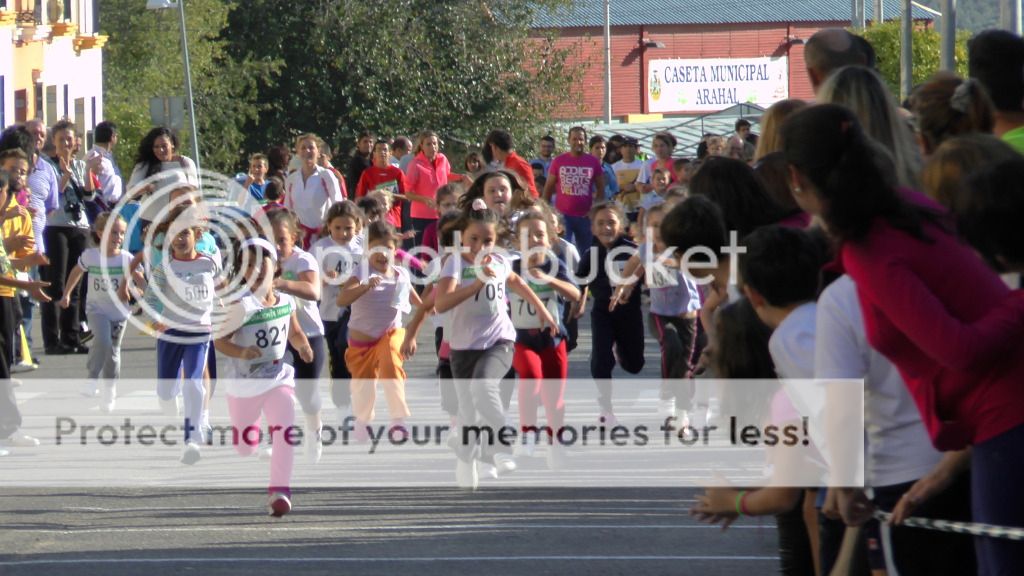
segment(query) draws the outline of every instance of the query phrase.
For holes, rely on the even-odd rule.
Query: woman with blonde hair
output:
[[[838,70],[823,83],[818,94],[818,102],[836,104],[846,107],[854,112],[867,134],[890,152],[895,163],[898,185],[917,189],[922,165],[921,157],[910,126],[903,116],[895,100],[879,74],[871,69],[859,66],[847,66]]]
[[[762,117],[760,123],[761,130],[754,157],[755,163],[771,153],[780,152],[782,148],[781,137],[781,127],[789,116],[807,106],[805,101],[797,99],[785,99],[770,106]]]

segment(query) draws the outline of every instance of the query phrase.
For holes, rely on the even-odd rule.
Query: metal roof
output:
[[[851,3],[847,0],[611,0],[611,26],[702,24],[821,22],[849,23],[851,19]],[[604,27],[604,0],[576,0],[572,5],[539,14],[533,27],[542,28]],[[884,7],[884,19],[900,19],[901,7],[897,2],[885,2]],[[913,19],[932,20],[936,16],[914,4]],[[865,2],[865,20],[872,20],[873,7],[871,2]]]

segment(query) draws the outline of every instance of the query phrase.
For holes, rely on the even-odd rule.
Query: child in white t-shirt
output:
[[[64,293],[59,303],[62,308],[68,308],[71,295],[84,274],[88,272],[91,285],[87,295],[86,309],[89,325],[94,335],[87,362],[88,378],[86,385],[89,397],[94,395],[98,387],[98,380],[102,375],[106,385],[102,388],[101,411],[108,413],[115,408],[116,384],[120,374],[120,348],[128,312],[127,303],[128,297],[126,276],[130,271],[132,255],[121,249],[127,227],[125,220],[120,215],[104,212],[98,215],[93,225],[92,237],[98,246],[86,249],[80,257],[77,265],[71,272],[66,283]]]

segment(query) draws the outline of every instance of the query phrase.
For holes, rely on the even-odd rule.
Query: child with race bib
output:
[[[513,324],[517,330],[513,365],[519,377],[519,407],[522,438],[519,446],[522,454],[532,455],[535,442],[542,439],[537,428],[538,399],[544,404],[550,447],[548,454],[549,467],[556,468],[560,465],[562,452],[557,433],[564,423],[564,396],[568,367],[566,344],[566,330],[561,321],[565,307],[580,300],[580,291],[569,277],[566,264],[551,253],[552,241],[556,238],[547,214],[539,209],[530,209],[518,217],[515,227],[517,242],[524,250],[522,258],[513,261],[513,271],[525,280],[530,289],[537,295],[552,318],[558,320],[557,331],[554,335],[545,330],[539,311],[525,299],[514,292],[511,296],[511,309]]]
[[[169,248],[158,246],[159,251],[169,251],[158,266],[153,266],[144,301],[153,317],[153,327],[158,333],[157,352],[158,392],[162,409],[168,416],[176,416],[178,412],[176,398],[180,392],[184,398],[184,434],[185,446],[181,462],[190,466],[200,459],[200,447],[204,435],[200,425],[204,398],[203,375],[209,351],[216,289],[222,268],[212,257],[198,252],[196,244],[205,231],[201,217],[194,206],[180,206],[171,210],[170,214],[155,230],[171,243]]]
[[[323,271],[319,312],[324,328],[325,343],[328,352],[331,398],[338,412],[338,422],[343,422],[350,412],[351,396],[349,382],[351,375],[345,362],[345,353],[348,347],[348,326],[350,318],[350,307],[338,307],[337,300],[341,285],[347,280],[361,261],[363,250],[363,240],[361,234],[365,218],[361,209],[353,201],[345,200],[331,205],[324,222],[324,230],[327,234],[314,243],[310,251]]]
[[[577,274],[584,289],[579,312],[580,316],[585,311],[587,298],[592,292],[594,304],[591,314],[593,343],[590,361],[591,376],[595,379],[599,394],[598,401],[601,412],[599,421],[610,427],[618,424],[612,406],[612,373],[617,361],[624,371],[637,375],[644,367],[644,327],[639,292],[635,291],[626,301],[612,301],[612,282],[622,278],[625,265],[636,252],[637,246],[625,237],[626,218],[618,204],[606,202],[594,206],[590,213],[593,235],[596,241],[582,256]]]
[[[240,298],[229,307],[224,324],[218,331],[215,347],[229,359],[227,390],[228,409],[235,435],[235,447],[240,454],[250,456],[258,451],[262,432],[253,435],[252,430],[260,430],[261,413],[265,416],[272,446],[268,509],[271,516],[280,517],[291,511],[290,484],[294,460],[294,447],[291,441],[294,421],[294,368],[284,361],[287,346],[291,346],[305,362],[312,362],[313,352],[300,325],[294,298],[272,288],[278,272],[276,249],[268,240],[256,237],[243,241],[235,261],[244,280]]]
[[[321,414],[322,402],[319,391],[319,381],[326,355],[324,340],[324,329],[317,303],[321,296],[321,282],[316,257],[296,245],[301,239],[300,224],[296,214],[288,210],[277,210],[266,213],[274,237],[281,274],[274,281],[274,289],[293,297],[299,322],[313,352],[311,361],[304,361],[295,349],[289,348],[286,361],[294,367],[295,392],[306,418],[306,457],[313,462],[319,462],[322,453],[321,430]]]
[[[477,437],[471,437],[466,428],[476,425],[497,435],[506,424],[498,385],[512,364],[516,331],[509,315],[505,294],[508,288],[537,310],[541,328],[556,332],[558,324],[538,297],[512,269],[509,259],[494,251],[498,235],[499,215],[487,207],[483,199],[477,197],[451,227],[461,233],[460,242],[456,242],[459,252],[445,261],[437,289],[435,308],[438,312],[452,311],[451,362],[459,404],[459,419],[463,433],[457,444],[456,480],[460,486],[474,489],[478,486],[477,460],[493,464],[499,472],[512,472],[517,467],[508,447],[498,441],[488,443],[485,430]]]
[[[69,276],[59,305],[66,310],[70,301],[71,294],[86,272],[91,285],[87,293],[86,312],[90,328],[94,335],[87,363],[89,396],[94,395],[98,387],[98,378],[104,378],[100,408],[102,412],[109,413],[115,408],[116,384],[120,374],[120,351],[128,310],[128,296],[126,276],[131,270],[132,255],[121,249],[128,225],[120,215],[104,212],[97,216],[93,225],[92,236],[96,246],[85,250]]]
[[[412,286],[410,274],[406,269],[395,265],[394,260],[399,238],[393,226],[387,222],[379,221],[370,224],[367,229],[367,253],[363,263],[354,270],[352,275],[342,286],[337,299],[338,306],[351,306],[351,315],[348,328],[349,346],[345,354],[345,360],[352,374],[351,387],[353,413],[356,419],[356,439],[364,442],[367,437],[367,425],[373,420],[377,382],[381,380],[387,400],[391,419],[391,429],[398,429],[407,434],[404,421],[410,414],[405,397],[402,346],[405,341],[405,331],[402,327],[402,315],[423,304]]]

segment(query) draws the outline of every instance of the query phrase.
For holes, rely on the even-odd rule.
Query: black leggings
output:
[[[15,301],[13,297],[0,297],[0,349],[5,350],[0,355],[0,439],[6,439],[22,425],[22,418],[16,400],[10,378],[9,363],[11,359],[5,351],[11,348],[9,344],[12,340],[15,326],[14,321],[13,308]]]
[[[289,344],[287,348],[286,362],[294,367],[295,375],[295,394],[305,414],[312,415],[319,413],[322,407],[322,402],[319,391],[319,379],[324,363],[325,350],[323,336],[307,337],[313,352],[313,358],[312,362],[307,363],[302,360],[296,350]]]
[[[56,303],[62,298],[67,277],[76,265],[87,244],[87,234],[85,230],[66,226],[47,226],[44,230],[45,243],[50,264],[40,268],[41,279],[51,284],[44,290],[53,301],[46,303],[40,303],[41,313],[41,330],[45,347],[50,348],[62,344],[69,346],[76,346],[80,344],[80,323],[79,312],[81,283],[70,293],[70,306],[66,309],[61,309]]]
[[[591,315],[593,344],[590,358],[591,372],[598,388],[598,401],[602,411],[612,413],[612,373],[617,359],[622,369],[631,374],[637,374],[644,368],[644,329],[642,312],[638,306],[626,306],[618,308],[613,312],[608,312],[609,300],[595,299]]]
[[[350,314],[349,309],[344,308],[337,321],[324,321],[325,339],[329,357],[330,386],[332,403],[338,408],[345,408],[351,406],[351,390],[350,386],[351,374],[348,369],[344,357],[348,347],[348,325]]]

